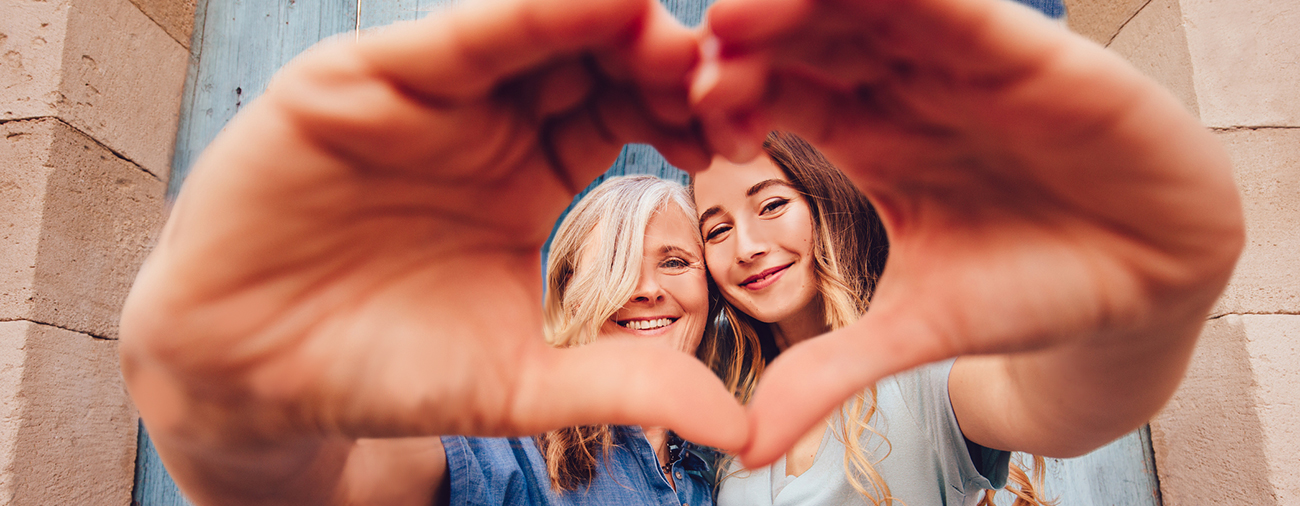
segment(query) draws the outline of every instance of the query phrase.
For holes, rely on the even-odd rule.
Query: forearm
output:
[[[1195,344],[1195,329],[1186,329],[1173,336],[1147,340],[1135,337],[1133,345],[1099,346],[1080,346],[1010,355],[960,357],[949,381],[953,405],[964,433],[969,439],[987,447],[1025,452],[1049,457],[1066,458],[1085,454],[1140,426],[1152,417],[1172,395],[1183,375]]]
[[[342,438],[332,440],[323,436],[269,437],[255,426],[258,419],[255,400],[245,396],[241,401],[227,388],[238,381],[214,381],[209,385],[192,385],[149,355],[135,335],[122,346],[123,374],[152,441],[172,477],[191,500],[200,505],[337,504],[340,478],[353,442]],[[220,396],[235,400],[221,402]]]

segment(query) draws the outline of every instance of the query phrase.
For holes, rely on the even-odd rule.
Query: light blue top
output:
[[[862,439],[863,447],[872,452],[871,459],[895,498],[910,506],[963,506],[975,503],[985,488],[999,488],[1005,485],[1010,454],[968,443],[960,430],[949,400],[947,380],[954,360],[947,360],[888,378],[877,384],[877,409],[869,424],[886,438],[867,432]],[[825,433],[811,468],[797,477],[786,476],[784,457],[772,466],[750,471],[741,470],[723,479],[717,501],[718,506],[772,506],[870,504],[849,482],[844,467],[845,447],[828,428]],[[972,460],[971,451],[978,453]]]

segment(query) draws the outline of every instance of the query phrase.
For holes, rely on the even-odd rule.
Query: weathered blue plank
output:
[[[135,486],[133,490],[133,504],[141,506],[193,506],[179,490],[160,460],[154,447],[142,423],[138,433],[138,443],[135,476]]]
[[[198,5],[190,70],[188,74],[168,193],[174,197],[195,158],[242,106],[263,93],[272,75],[282,66],[311,45],[329,36],[355,29],[356,0],[205,0]]]
[[[422,18],[432,11],[454,4],[457,0],[362,0],[359,17],[360,25],[363,29],[368,28],[387,25],[399,21],[408,21]]]
[[[1084,456],[1072,459],[1046,459],[1046,474],[1044,482],[1044,497],[1059,499],[1058,506],[1160,506],[1161,504],[1148,427],[1144,427],[1128,434],[1106,446]],[[1002,493],[994,497],[998,506],[1009,506],[1015,497],[1008,493]]]

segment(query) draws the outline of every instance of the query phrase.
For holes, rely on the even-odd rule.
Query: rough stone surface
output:
[[[1181,0],[1202,120],[1211,127],[1264,126],[1300,126],[1300,64],[1300,39],[1295,32],[1300,23],[1300,3],[1286,0]]]
[[[118,371],[117,341],[101,340],[82,334],[25,321],[0,322],[0,397],[6,400],[0,407],[0,504],[19,506],[55,505],[120,506],[131,504],[137,425],[137,417]]]
[[[17,318],[31,313],[34,292],[37,253],[42,222],[43,200],[38,196],[46,194],[48,150],[51,139],[47,132],[35,132],[27,121],[0,124],[0,320]]]
[[[164,184],[55,118],[0,123],[0,195],[6,196],[5,210],[15,210],[0,217],[0,237],[11,236],[6,243],[16,245],[0,254],[5,267],[0,276],[0,320],[26,319],[107,338],[116,338],[120,308],[135,273],[162,225]]]
[[[69,1],[42,2],[22,0],[0,2],[0,119],[6,119],[51,116],[57,114],[58,90],[61,79],[63,45],[67,27],[66,19],[69,8]]]
[[[4,2],[0,12],[6,21],[0,41],[0,105],[0,120],[57,116],[163,179],[169,171],[188,57],[187,50],[128,0],[65,0],[60,2],[16,1]]]
[[[1152,0],[1065,0],[1067,10],[1069,27],[1074,31],[1102,45],[1108,45],[1124,25],[1145,5]]]
[[[1270,506],[1280,504],[1272,492],[1266,445],[1257,398],[1258,388],[1247,335],[1249,328],[1242,322],[1246,317],[1234,315],[1209,321],[1203,332],[1187,375],[1177,392],[1163,410],[1150,424],[1164,506],[1198,506],[1210,504]]]
[[[188,51],[127,0],[75,0],[68,18],[68,37],[64,45],[64,80],[59,114],[70,123],[157,176],[165,179],[169,172],[188,58]]]
[[[1256,394],[1257,408],[1263,434],[1263,445],[1266,451],[1270,484],[1279,504],[1291,505],[1300,504],[1300,471],[1296,465],[1300,449],[1300,379],[1300,315],[1245,315],[1238,318],[1244,327],[1253,368],[1258,386]]]
[[[164,29],[170,36],[184,47],[189,49],[194,25],[195,0],[131,0],[136,6]]]
[[[1300,314],[1300,129],[1260,129],[1224,132],[1220,134],[1233,160],[1236,181],[1242,193],[1247,226],[1247,244],[1229,286],[1214,309],[1214,314],[1235,313],[1279,313]]]
[[[1109,47],[1124,57],[1138,69],[1159,82],[1168,89],[1194,114],[1199,113],[1195,88],[1193,82],[1192,69],[1182,17],[1178,0],[1152,0],[1134,16],[1112,40]]]

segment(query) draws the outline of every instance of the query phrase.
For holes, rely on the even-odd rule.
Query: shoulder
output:
[[[955,361],[950,359],[919,367],[892,377],[880,383],[881,403],[889,403],[888,395],[896,395],[899,406],[892,411],[905,411],[894,417],[905,416],[907,420],[895,420],[888,435],[892,440],[895,436],[904,437],[899,431],[912,430],[927,443],[921,447],[931,450],[934,464],[941,474],[940,479],[950,487],[966,493],[973,493],[986,488],[1000,488],[1006,481],[1010,452],[985,448],[967,441],[951,404],[948,382]]]
[[[457,436],[443,436],[442,440],[446,453],[451,505],[483,504],[506,505],[545,504],[553,494],[550,490],[544,462],[533,438],[488,438]]]

